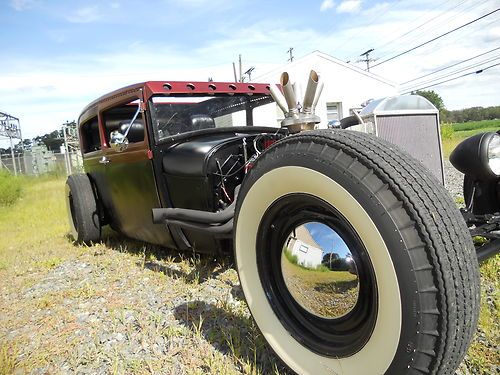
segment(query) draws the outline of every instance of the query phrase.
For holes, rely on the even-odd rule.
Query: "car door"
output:
[[[105,140],[103,147],[103,156],[99,163],[105,164],[106,193],[105,193],[104,202],[112,227],[129,237],[148,242],[173,247],[172,241],[168,230],[163,226],[152,223],[151,208],[160,207],[157,191],[148,136],[145,119],[142,111],[137,113],[137,117],[127,135],[129,142],[125,150],[119,151],[110,147],[110,136],[113,131],[124,132],[136,114],[137,110],[142,104],[142,90],[138,90],[132,94],[129,92],[121,97],[117,97],[100,111],[100,119],[103,126]]]

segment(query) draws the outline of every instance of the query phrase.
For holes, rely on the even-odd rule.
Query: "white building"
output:
[[[302,101],[311,68],[319,74],[325,85],[316,109],[316,113],[322,121],[318,128],[326,128],[329,120],[338,120],[351,115],[350,108],[360,109],[362,103],[369,99],[376,99],[397,94],[397,84],[326,54],[319,51],[315,51],[292,62],[279,67],[254,79],[255,82],[261,82],[278,83],[282,72],[287,70],[292,81],[299,84],[299,91],[298,100]]]
[[[320,246],[313,238],[305,225],[301,225],[290,235],[287,241],[287,247],[291,254],[297,257],[297,264],[310,268],[315,268],[322,264],[323,252]]]

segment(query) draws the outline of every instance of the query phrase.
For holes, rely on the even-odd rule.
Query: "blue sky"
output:
[[[340,257],[346,257],[347,254],[351,254],[348,248],[345,243],[339,235],[333,230],[324,224],[316,222],[306,223],[305,226],[309,231],[311,235],[318,245],[320,245],[325,254],[332,252],[336,253],[340,255]]]
[[[316,49],[355,64],[359,54],[370,48],[376,48],[375,57],[386,58],[497,8],[498,0],[392,0],[384,1],[362,0],[265,1],[253,0],[170,0],[145,2],[122,0],[104,1],[20,0],[5,0],[0,2],[0,41],[2,48],[0,63],[0,110],[20,118],[24,136],[30,138],[59,128],[64,121],[76,119],[81,109],[93,99],[116,88],[145,80],[206,80],[209,76],[221,81],[233,80],[232,63],[242,53],[244,69],[255,65],[254,78],[286,62],[288,47],[294,47],[295,57],[301,57]],[[402,82],[440,67],[500,46],[500,12],[476,24],[439,41],[372,70],[372,72],[397,82]],[[451,109],[475,105],[500,105],[500,66],[479,75],[434,88]],[[425,22],[429,23],[403,38],[397,37]]]

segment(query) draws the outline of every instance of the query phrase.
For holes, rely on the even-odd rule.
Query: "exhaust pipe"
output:
[[[318,83],[319,78],[317,73],[313,70],[311,70],[303,102],[303,113],[309,115],[313,113],[313,103],[315,98],[315,94],[317,89]]]
[[[275,84],[271,84],[269,87],[271,96],[272,96],[276,103],[280,108],[284,114],[287,114],[288,110],[287,104],[285,98],[281,92]]]
[[[281,73],[280,81],[283,91],[284,97],[276,85],[270,85],[269,88],[271,95],[277,104],[285,114],[285,119],[281,122],[281,126],[288,129],[291,134],[314,129],[316,124],[320,123],[321,119],[315,115],[315,109],[323,89],[323,82],[319,82],[319,75],[311,69],[302,107],[297,101],[297,91],[299,91],[299,86],[290,84],[289,74],[286,72]]]
[[[287,72],[283,72],[280,79],[280,82],[283,88],[284,95],[288,106],[288,112],[291,116],[298,115],[299,112],[297,108],[297,101],[295,93],[292,84],[290,83],[289,76]]]
[[[315,113],[315,109],[316,107],[322,92],[324,87],[324,83],[325,82],[321,81],[318,86],[316,91],[312,106],[312,113]]]

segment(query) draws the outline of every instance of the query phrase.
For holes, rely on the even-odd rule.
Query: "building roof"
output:
[[[295,233],[297,239],[308,245],[319,249],[322,250],[321,246],[315,241],[307,227],[304,225],[302,225],[297,228],[296,229]]]
[[[398,86],[396,82],[387,79],[372,73],[364,70],[352,64],[343,61],[332,56],[317,50],[312,52],[299,58],[296,58],[293,62],[282,65],[271,70],[257,77],[254,81],[259,82],[263,77],[274,76],[278,76],[282,72],[288,69],[292,69],[296,67],[307,63],[312,66],[313,65],[310,61],[314,59],[321,59],[333,64],[337,65],[373,79],[385,84],[395,87]]]

